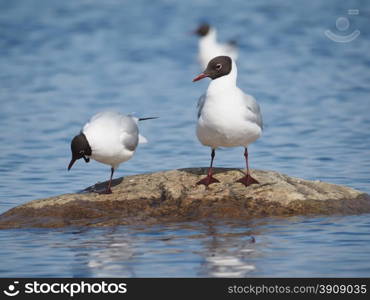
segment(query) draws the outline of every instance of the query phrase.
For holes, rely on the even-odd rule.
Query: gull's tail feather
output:
[[[148,140],[143,136],[139,134],[139,138],[138,142],[139,144],[143,144],[148,143]]]
[[[160,117],[147,117],[145,118],[139,118],[138,121],[142,121],[152,119],[157,119]]]
[[[143,136],[139,134],[139,142],[138,140],[139,144],[149,143],[148,142],[148,140]],[[141,121],[147,120],[160,118],[158,117],[146,117],[144,118],[139,118],[136,120]]]

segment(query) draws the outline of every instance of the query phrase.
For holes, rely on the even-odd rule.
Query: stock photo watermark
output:
[[[19,281],[14,281],[14,283],[9,285],[7,290],[3,290],[3,293],[8,296],[12,297],[18,295],[20,291],[17,288],[16,290],[16,285],[20,284],[19,283]]]
[[[29,294],[47,295],[58,294],[63,294],[67,295],[72,298],[79,294],[86,294],[90,295],[97,294],[101,295],[110,294],[123,294],[127,293],[127,284],[125,283],[108,282],[104,281],[90,282],[81,281],[73,282],[40,282],[36,280],[20,283],[19,281],[15,281],[11,284],[7,286],[7,288],[3,290],[3,294],[9,297],[14,297],[23,292],[24,293],[19,296],[23,296]]]
[[[348,43],[356,39],[360,34],[360,30],[357,29],[350,33],[349,34],[350,29],[350,25],[351,25],[349,17],[345,16],[342,16],[337,18],[336,23],[336,28],[338,32],[339,33],[335,33],[330,30],[327,30],[324,32],[327,37],[331,40],[335,42],[342,43]],[[349,9],[347,12],[348,16],[358,16],[360,12],[358,9]]]

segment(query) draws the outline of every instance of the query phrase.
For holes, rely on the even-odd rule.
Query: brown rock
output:
[[[72,225],[83,226],[105,226],[121,224],[154,223],[172,221],[198,220],[206,218],[222,218],[245,219],[258,217],[324,214],[353,214],[370,212],[370,196],[355,190],[351,188],[317,181],[309,181],[291,177],[272,171],[252,171],[254,177],[261,183],[247,187],[235,181],[243,175],[240,169],[215,169],[215,176],[221,183],[213,184],[207,189],[203,186],[196,185],[197,181],[207,173],[205,167],[196,169],[181,169],[141,175],[130,176],[114,180],[113,194],[107,195],[95,193],[91,191],[103,189],[107,183],[100,184],[87,188],[84,193],[74,194],[68,194],[29,202],[9,210],[0,216],[0,228],[37,227],[59,227]]]

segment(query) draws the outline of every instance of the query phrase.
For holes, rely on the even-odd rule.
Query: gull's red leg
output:
[[[250,175],[248,159],[248,151],[246,147],[245,150],[244,154],[246,162],[247,174],[243,177],[240,179],[236,181],[239,182],[245,185],[246,186],[248,186],[252,184],[258,184],[259,182]]]
[[[114,168],[112,166],[111,170],[111,174],[109,182],[106,190],[100,193],[103,194],[112,194],[111,186],[112,182],[112,180],[114,172]]]
[[[218,180],[212,176],[213,162],[215,155],[215,149],[212,149],[211,156],[211,163],[208,171],[208,175],[204,178],[198,182],[197,181],[197,185],[202,185],[202,184],[206,186],[207,188],[210,184],[214,183],[218,183],[220,181]]]

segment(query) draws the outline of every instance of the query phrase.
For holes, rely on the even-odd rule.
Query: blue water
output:
[[[200,71],[196,59],[197,39],[188,34],[203,19],[217,25],[221,40],[238,39],[240,49],[238,85],[259,100],[265,121],[264,136],[250,147],[250,160],[253,168],[274,170],[303,178],[342,184],[370,193],[370,3],[359,1],[206,1],[157,1],[150,4],[146,1],[82,1],[0,0],[0,212],[31,200],[80,190],[109,176],[109,167],[94,162],[87,164],[80,162],[69,172],[65,171],[70,158],[69,142],[89,117],[101,110],[112,109],[142,117],[159,115],[160,119],[141,123],[141,131],[150,143],[141,145],[134,158],[120,167],[117,176],[188,167],[208,166],[210,150],[201,146],[195,136],[195,105],[198,97],[207,88],[207,79],[195,84],[190,81]],[[245,223],[234,221],[168,224],[149,227],[131,226],[95,229],[88,228],[0,230],[0,276],[342,276],[370,276],[370,230],[369,215],[338,217],[263,219]],[[219,167],[243,167],[242,149],[218,150],[215,163]],[[361,35],[349,43],[338,43],[324,36],[327,29],[340,36],[350,35],[354,30],[360,30]],[[336,19],[341,16],[349,18],[350,26],[345,32],[336,29]],[[359,15],[348,15],[348,9],[359,9]]]

